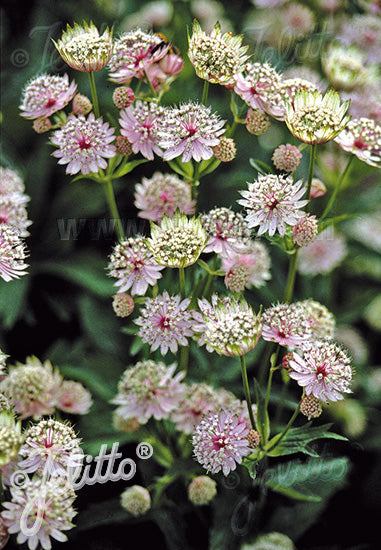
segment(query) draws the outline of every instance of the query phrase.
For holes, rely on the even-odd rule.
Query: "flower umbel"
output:
[[[172,353],[176,353],[179,345],[185,346],[189,344],[187,338],[193,335],[192,324],[192,311],[187,310],[191,300],[185,299],[181,301],[180,296],[170,296],[166,291],[162,295],[158,295],[156,298],[146,300],[145,306],[141,311],[140,317],[134,321],[140,328],[138,334],[144,343],[148,343],[151,347],[151,352],[159,348],[162,355],[165,355],[169,349]]]
[[[211,414],[205,417],[195,429],[193,437],[194,454],[198,462],[209,472],[216,473],[222,470],[223,474],[226,476],[232,471],[236,469],[236,464],[242,463],[242,458],[250,453],[249,443],[247,438],[250,428],[249,423],[245,420],[228,411],[221,410],[218,414]]]
[[[209,237],[205,248],[203,252],[214,252],[223,256],[236,252],[239,246],[247,242],[250,236],[250,231],[242,215],[224,207],[218,207],[201,216],[201,222]]]
[[[98,30],[91,21],[89,25],[84,21],[82,26],[75,23],[73,29],[68,25],[57,44],[53,39],[54,44],[62,58],[69,66],[76,70],[83,72],[92,72],[99,71],[105,67],[111,57],[113,48],[112,37],[113,31],[107,28],[101,36]]]
[[[259,226],[258,231],[258,235],[268,232],[270,236],[273,236],[277,230],[281,236],[285,235],[287,225],[295,226],[305,213],[298,211],[308,203],[308,200],[300,200],[305,193],[306,189],[303,181],[300,180],[294,183],[292,177],[270,175],[260,175],[254,183],[248,183],[249,188],[248,191],[239,191],[244,198],[236,201],[246,208],[248,212],[246,220],[249,227],[254,227]]]
[[[176,210],[172,218],[164,215],[160,226],[156,225],[151,222],[151,238],[147,239],[147,245],[156,261],[163,266],[175,268],[183,268],[193,264],[196,262],[204,248],[207,240],[206,233],[199,218],[190,218]]]
[[[154,153],[159,156],[163,155],[162,149],[158,145],[158,131],[161,126],[164,112],[163,108],[158,106],[155,102],[143,102],[139,100],[133,105],[131,105],[126,109],[121,110],[119,122],[121,126],[121,134],[128,139],[131,144],[133,153],[140,153],[149,160],[154,160]]]
[[[362,161],[372,166],[381,167],[381,125],[376,124],[372,119],[365,118],[354,119],[349,122],[346,128],[335,138],[335,142],[345,151],[352,153]]]
[[[303,357],[294,352],[292,359],[288,360],[290,369],[289,373],[290,377],[296,380],[299,385],[305,388],[306,395],[312,395],[321,400],[326,402],[339,400],[343,399],[342,393],[350,393],[349,385],[352,377],[352,371],[349,358],[343,350],[336,344],[330,342],[321,341],[311,343],[310,346],[304,348]]]
[[[339,93],[331,89],[324,96],[320,91],[309,92],[304,90],[295,94],[294,105],[287,101],[286,104],[287,113],[285,121],[292,135],[301,141],[308,144],[318,144],[325,143],[335,138],[346,126],[350,119],[350,115],[345,115],[349,107],[350,101],[341,102]]]
[[[242,71],[248,58],[246,54],[248,46],[241,46],[243,37],[241,36],[234,36],[229,32],[222,34],[220,23],[216,23],[209,37],[203,30],[197,20],[194,20],[192,30],[192,36],[188,36],[189,48],[188,55],[198,77],[213,83],[225,85],[230,84],[234,84],[234,75]]]
[[[18,232],[15,228],[1,224],[0,225],[0,276],[4,281],[8,282],[28,273],[24,270],[29,266],[23,261],[27,256],[24,243],[21,239]]]
[[[42,117],[48,117],[54,113],[64,108],[74,96],[76,92],[77,86],[73,81],[70,85],[67,73],[63,76],[42,74],[31,81],[26,87],[23,94],[22,104],[19,106],[22,111],[22,116],[29,119],[36,119]]]
[[[281,346],[299,346],[303,342],[310,339],[311,335],[311,327],[305,313],[305,309],[298,303],[289,304],[283,303],[264,310],[262,318],[263,325],[262,334],[262,338],[268,341],[278,342]]]
[[[59,159],[57,164],[67,164],[66,174],[75,174],[80,172],[84,175],[97,172],[101,169],[107,168],[107,163],[105,159],[114,157],[116,153],[115,146],[111,144],[115,140],[114,132],[114,128],[110,127],[108,123],[104,123],[101,118],[96,119],[92,112],[87,119],[82,114],[77,117],[73,115],[69,117],[68,122],[61,128],[55,131],[51,139],[52,144],[56,145],[59,148],[51,154]]]

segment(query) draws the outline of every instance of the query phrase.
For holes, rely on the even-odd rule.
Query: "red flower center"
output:
[[[86,150],[90,148],[91,148],[91,144],[87,138],[83,136],[78,142],[79,148],[82,150]]]

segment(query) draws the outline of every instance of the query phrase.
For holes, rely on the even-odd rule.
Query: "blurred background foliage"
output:
[[[72,183],[52,156],[47,135],[35,135],[28,120],[20,118],[18,106],[25,83],[39,72],[68,74],[77,81],[79,92],[90,95],[87,76],[67,69],[50,41],[58,38],[67,23],[93,20],[99,29],[113,25],[116,35],[136,25],[165,34],[184,55],[185,67],[165,98],[165,103],[201,98],[203,82],[197,79],[187,57],[187,31],[196,15],[207,30],[216,20],[208,20],[208,11],[221,20],[223,29],[239,33],[248,28],[254,12],[253,4],[245,0],[200,2],[183,0],[151,3],[128,0],[64,1],[32,0],[26,4],[4,1],[1,10],[2,69],[1,80],[1,164],[20,171],[31,199],[27,210],[33,223],[28,240],[30,275],[8,283],[0,282],[0,346],[12,363],[33,355],[58,365],[62,374],[84,383],[94,396],[92,412],[77,422],[87,452],[96,453],[100,443],[129,440],[113,429],[111,399],[115,394],[118,380],[125,367],[135,361],[139,348],[133,335],[121,331],[126,323],[115,317],[111,304],[115,288],[105,272],[114,240],[101,187],[84,180]],[[349,221],[338,229],[346,235],[349,252],[342,265],[329,275],[297,280],[296,299],[312,297],[324,303],[336,316],[341,340],[351,351],[357,371],[354,398],[324,412],[327,420],[336,422],[335,429],[347,435],[354,443],[342,444],[338,442],[327,450],[328,456],[345,455],[352,466],[345,487],[343,478],[320,487],[329,501],[326,508],[313,504],[294,504],[280,496],[271,501],[277,512],[265,511],[266,528],[290,534],[298,548],[370,549],[378,527],[381,494],[380,469],[381,370],[379,341],[381,328],[380,282],[381,278],[381,249],[351,235]],[[121,541],[120,529],[127,519],[117,501],[124,484],[85,487],[78,497],[78,525],[69,542],[70,548],[124,548],[133,536],[145,549],[153,539],[157,548],[206,548],[208,524],[213,522],[214,549],[237,548],[240,538],[231,534],[230,546],[218,546],[220,525],[230,521],[232,492],[220,485],[221,502],[226,504],[225,516],[219,512],[210,518],[207,511],[203,517],[187,504],[185,493],[178,508],[167,507],[142,523],[130,519]],[[238,191],[257,176],[249,161],[252,156],[271,164],[272,151],[290,138],[284,124],[274,121],[269,131],[259,138],[249,135],[243,125],[236,132],[237,158],[201,181],[198,211],[205,211],[217,205],[237,207]],[[380,172],[356,160],[334,214],[349,212],[362,216],[381,209]],[[213,357],[213,370],[210,366],[210,356],[194,346],[189,372],[192,380],[224,385],[241,397],[240,374],[234,361]],[[167,171],[160,158],[137,168],[118,182],[116,191],[119,208],[130,234],[148,231],[148,224],[138,219],[133,196],[135,183],[159,170]],[[270,60],[280,71],[305,63],[320,72],[320,58],[314,44],[298,43],[298,48],[280,51],[267,45],[260,47],[249,33],[243,42],[250,45],[255,61]],[[248,293],[249,301],[267,306],[281,297],[286,277],[287,257],[272,246],[272,280],[265,288]],[[111,99],[113,87],[105,71],[95,74],[102,113],[106,119],[118,116]],[[330,191],[337,180],[337,167],[343,157],[335,147],[326,146],[336,159],[333,167],[318,159],[318,172]],[[227,92],[223,87],[211,86],[208,100],[224,119],[231,120]],[[317,9],[316,40],[327,32],[317,2],[303,2]],[[134,483],[156,475],[146,463]],[[342,2],[346,14],[356,13],[360,8],[356,2]],[[263,350],[260,345],[250,356],[252,365]],[[308,158],[304,158],[297,175],[305,174]],[[327,199],[317,199],[317,210],[321,211]],[[182,544],[175,538],[181,529],[185,535]],[[204,22],[200,15],[204,4]],[[238,488],[233,499],[240,497]]]

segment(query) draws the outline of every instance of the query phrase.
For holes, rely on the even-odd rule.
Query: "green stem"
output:
[[[202,296],[206,298],[213,280],[214,276],[212,273],[208,273],[208,274],[205,286],[203,291]],[[214,272],[216,270],[218,258],[216,253],[213,258],[211,270]]]
[[[247,374],[245,358],[244,356],[240,356],[241,369],[243,385],[244,393],[247,405],[250,421],[253,429],[256,429],[256,426],[252,408],[248,379]]]
[[[115,220],[115,227],[118,238],[121,241],[124,237],[124,233],[123,228],[118,210],[115,199],[111,178],[105,178],[102,183],[103,183],[103,187],[106,198],[111,216],[111,218]]]
[[[100,113],[98,99],[95,83],[94,77],[94,73],[92,72],[88,72],[90,83],[91,92],[93,105],[93,109],[95,117],[95,118],[99,118],[100,117]]]
[[[269,452],[276,448],[277,446],[287,433],[295,420],[299,412],[300,408],[300,402],[297,407],[289,421],[284,429],[273,445],[268,449],[266,449],[266,452]]]
[[[185,271],[183,267],[180,267],[179,270],[179,278],[180,290],[181,298],[184,299],[186,295],[185,284]]]
[[[208,95],[209,87],[209,83],[206,79],[204,82],[204,84],[202,98],[201,103],[206,106],[207,99]]]
[[[298,249],[291,255],[290,259],[288,275],[286,286],[284,294],[284,301],[289,303],[292,299],[295,281],[297,268],[298,258]]]
[[[272,381],[273,375],[276,370],[275,366],[277,359],[279,351],[279,345],[277,349],[277,350],[271,357],[271,365],[269,373],[265,399],[265,409],[267,412],[270,397]]]
[[[267,341],[269,342],[266,342],[267,345],[264,351],[264,359],[262,363],[261,364],[258,375],[258,382],[259,386],[262,386],[264,382],[265,377],[265,373],[267,372],[269,362],[270,362],[271,357],[277,348],[277,344],[274,342]]]
[[[152,84],[152,83],[148,75],[146,70],[145,69],[144,73],[146,77],[148,83],[151,91],[154,97],[157,98],[158,96],[158,95]]]
[[[310,157],[309,170],[307,186],[307,194],[306,198],[310,201],[311,188],[312,184],[316,154],[316,144],[312,144],[311,146],[310,153]],[[307,212],[309,204],[307,205],[306,210]]]
[[[189,346],[181,346],[180,351],[180,357],[179,366],[180,370],[185,372],[186,375],[188,369],[189,353]]]
[[[342,185],[345,179],[345,178],[349,172],[354,155],[351,155],[345,169],[342,174],[338,182],[324,211],[320,219],[320,221],[321,221],[326,218],[327,215],[331,209],[336,199]]]

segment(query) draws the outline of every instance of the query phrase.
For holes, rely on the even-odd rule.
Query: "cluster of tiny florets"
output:
[[[250,134],[259,136],[266,132],[271,125],[269,116],[265,112],[260,109],[255,109],[249,108],[246,116],[245,123],[246,128]]]
[[[229,252],[227,256],[222,258],[221,269],[226,272],[225,280],[225,284],[232,292],[240,292],[247,288],[255,287],[258,288],[264,285],[271,277],[269,269],[271,264],[270,256],[264,244],[258,241],[249,241],[234,251]]]
[[[375,121],[367,118],[362,118],[349,121],[346,127],[335,139],[336,143],[344,150],[350,152],[355,155],[361,160],[372,166],[381,166],[381,125],[376,124]]]
[[[121,506],[133,516],[138,517],[143,515],[150,509],[151,505],[151,498],[149,493],[147,489],[141,486],[135,485],[128,488],[121,494]]]
[[[112,302],[113,309],[116,315],[123,318],[127,317],[131,314],[134,309],[134,301],[131,295],[122,292],[116,294],[113,299],[113,304]]]
[[[246,244],[250,236],[250,231],[244,218],[240,213],[237,213],[226,207],[218,207],[201,216],[202,225],[208,236],[208,240],[204,252],[213,252],[225,256],[230,252],[236,250],[237,246],[244,243]]]
[[[215,497],[217,493],[216,482],[208,476],[199,476],[194,478],[188,487],[188,495],[189,499],[194,505],[198,506],[202,506],[207,504]]]
[[[87,115],[91,111],[93,106],[89,98],[86,96],[82,94],[79,93],[74,96],[72,104],[73,112],[76,115],[82,114],[83,115]]]
[[[304,307],[299,303],[284,303],[270,307],[263,312],[262,319],[263,326],[262,331],[262,336],[265,340],[277,342],[283,346],[298,346],[310,339],[312,334],[310,324],[306,316]]]
[[[316,216],[307,214],[307,216],[303,218],[299,221],[297,225],[293,226],[292,230],[293,232],[293,239],[294,243],[301,247],[307,246],[307,245],[315,240],[318,233],[318,221],[316,218]]]
[[[302,157],[302,155],[296,146],[289,144],[283,145],[283,144],[278,147],[275,150],[272,157],[272,161],[277,169],[287,172],[295,172],[296,168],[300,165],[300,160]]]
[[[30,119],[35,119],[46,118],[58,111],[63,109],[70,101],[74,97],[77,87],[75,83],[69,84],[69,80],[68,75],[60,76],[43,74],[32,80],[25,88],[22,101],[20,108],[24,117]]]
[[[310,394],[305,396],[302,400],[300,404],[300,412],[310,420],[312,418],[318,418],[322,413],[322,406],[321,401],[314,396],[315,395]]]
[[[133,104],[135,98],[134,93],[132,89],[126,86],[120,86],[114,89],[112,99],[115,106],[119,109],[123,109],[128,107]]]
[[[310,325],[312,332],[312,336],[317,339],[326,339],[333,338],[335,330],[335,320],[334,315],[322,304],[312,299],[308,299],[296,303],[304,308],[305,315]]]

